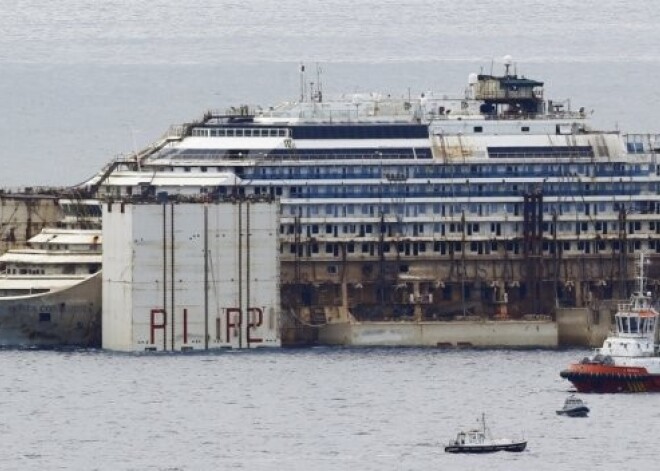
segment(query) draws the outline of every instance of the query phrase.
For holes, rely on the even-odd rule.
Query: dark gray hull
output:
[[[523,441],[524,442],[519,442],[507,444],[473,445],[452,445],[445,447],[445,452],[452,453],[466,453],[477,454],[490,453],[502,451],[515,452],[521,452],[525,450],[527,442]]]
[[[570,409],[564,409],[556,411],[557,415],[561,415],[571,417],[587,417],[589,412],[589,408],[585,406],[577,407]]]
[[[96,348],[101,346],[101,316],[102,308],[101,285],[101,272],[98,272],[73,287],[45,294],[0,298],[0,347],[41,347],[45,348],[68,347],[83,347]]]

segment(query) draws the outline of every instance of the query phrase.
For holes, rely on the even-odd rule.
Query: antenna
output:
[[[639,284],[638,290],[640,295],[644,295],[645,285],[644,266],[650,263],[650,259],[645,259],[645,254],[642,250],[639,255],[639,259],[637,263],[638,284]]]
[[[140,160],[138,156],[137,146],[136,144],[135,129],[129,124],[127,124],[131,133],[133,148],[133,152],[136,163],[139,171],[141,170],[141,165]]]
[[[300,101],[303,102],[305,101],[305,80],[304,82],[305,68],[304,63],[300,63]]]
[[[316,65],[317,80],[317,84],[316,101],[319,103],[323,102],[322,101],[322,82],[321,78],[322,74],[322,69],[318,63]]]

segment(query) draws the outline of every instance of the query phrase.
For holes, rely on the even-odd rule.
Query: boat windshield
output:
[[[622,315],[616,315],[617,332],[625,334],[638,334],[636,335],[653,333],[655,328],[655,317],[642,317]]]

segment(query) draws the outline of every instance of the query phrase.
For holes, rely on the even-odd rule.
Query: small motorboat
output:
[[[485,415],[482,414],[481,423],[481,428],[458,432],[456,439],[450,442],[445,448],[445,452],[452,453],[489,453],[501,451],[517,452],[521,452],[525,450],[527,444],[527,440],[516,440],[503,438],[499,439],[493,439],[490,435],[489,431],[486,426]]]
[[[565,401],[564,405],[562,409],[555,412],[559,415],[564,415],[570,417],[586,417],[590,410],[582,400],[574,395],[570,395]]]

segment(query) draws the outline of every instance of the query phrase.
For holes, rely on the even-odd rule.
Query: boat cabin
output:
[[[485,433],[481,430],[474,429],[466,432],[462,431],[458,433],[455,442],[456,445],[464,445],[483,444],[485,441]]]
[[[626,336],[635,337],[653,337],[656,329],[658,314],[651,309],[634,312],[620,312],[615,315],[616,329],[619,336],[626,337]]]
[[[620,304],[615,319],[615,332],[604,341],[603,347],[597,350],[600,355],[609,356],[631,357],[640,356],[651,356],[657,353],[658,320],[659,314],[650,304],[650,293],[645,295],[638,292],[633,295],[631,303]]]
[[[584,402],[579,398],[573,395],[572,395],[567,398],[566,398],[564,406],[565,409],[577,407],[585,405],[584,404]]]

